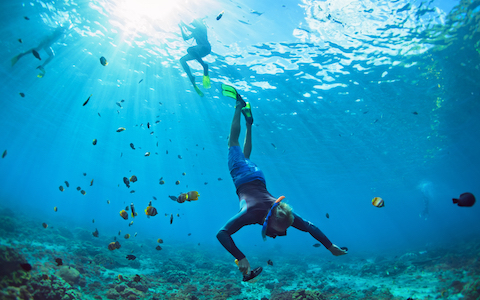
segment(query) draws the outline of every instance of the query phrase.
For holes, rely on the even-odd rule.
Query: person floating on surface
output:
[[[211,87],[209,75],[208,70],[208,65],[201,59],[211,53],[211,46],[208,40],[207,35],[207,29],[205,25],[201,19],[195,19],[190,25],[186,25],[183,21],[179,25],[181,31],[183,39],[186,41],[192,38],[194,38],[196,42],[197,46],[189,47],[187,50],[188,53],[180,59],[181,64],[184,70],[187,74],[194,87],[195,91],[202,97],[205,96],[197,86],[195,82],[195,78],[192,74],[187,62],[191,60],[197,60],[202,66],[204,71],[203,82],[203,86],[207,89]],[[190,32],[190,35],[187,34],[187,31]]]
[[[43,78],[46,72],[44,67],[56,56],[51,46],[66,32],[69,27],[63,24],[55,29],[53,33],[44,38],[37,46],[17,55],[11,59],[12,67],[17,63],[19,59],[28,54],[32,53],[36,59],[42,60],[39,51],[43,50],[47,53],[48,57],[41,65],[36,68],[40,70],[40,72],[36,77]]]
[[[262,230],[262,235],[265,241],[267,235],[273,238],[286,235],[286,230],[291,226],[299,230],[310,233],[315,239],[323,244],[334,256],[346,255],[348,250],[345,246],[341,248],[334,244],[314,225],[293,212],[291,207],[282,201],[284,197],[275,198],[268,192],[263,172],[250,159],[252,148],[252,131],[253,117],[249,103],[244,101],[232,86],[222,84],[223,95],[236,99],[235,113],[232,121],[228,143],[229,148],[228,159],[229,170],[235,185],[240,202],[240,211],[227,222],[217,233],[217,237],[220,242],[238,261],[238,268],[244,274],[250,274],[250,264],[245,256],[236,246],[231,236],[246,225],[255,224],[263,225]],[[246,120],[246,133],[243,152],[240,147],[239,138],[241,128],[240,121],[242,113]]]

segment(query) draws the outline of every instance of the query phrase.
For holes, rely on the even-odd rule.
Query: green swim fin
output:
[[[244,116],[247,123],[251,125],[252,123],[253,125],[253,116],[251,110],[251,106],[249,102],[246,102],[245,108],[244,106],[242,109],[242,113]]]
[[[204,97],[204,95],[202,91],[195,85],[194,84],[194,88],[197,93],[200,97]]]
[[[203,87],[207,89],[211,88],[211,85],[209,76],[207,75],[205,76],[204,74],[203,79]]]
[[[230,97],[242,103],[242,105],[240,106],[244,107],[246,106],[246,102],[242,99],[241,95],[237,92],[235,88],[229,85],[223,84],[222,85],[222,94],[225,96]]]
[[[17,62],[19,58],[19,55],[16,56],[11,59],[11,65],[14,66]]]
[[[223,84],[222,85],[222,94],[225,96],[230,97],[236,100],[237,96],[237,92],[235,88],[229,85]]]

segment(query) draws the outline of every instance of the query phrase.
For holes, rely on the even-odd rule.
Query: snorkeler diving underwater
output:
[[[480,158],[478,154],[480,131],[480,32],[477,25],[480,14],[477,0],[388,1],[344,0],[252,1],[87,0],[82,2],[41,0],[30,2],[7,0],[0,4],[4,14],[1,32],[2,80],[0,166],[4,175],[0,184],[0,299],[131,299],[229,299],[233,300],[342,299],[383,300],[480,299],[479,236]]]

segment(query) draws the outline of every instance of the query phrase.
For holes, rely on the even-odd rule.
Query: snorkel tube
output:
[[[268,225],[268,221],[273,212],[274,208],[276,208],[285,197],[286,196],[280,196],[275,202],[269,211],[265,220],[263,224],[262,230],[261,232],[263,240],[266,241],[266,233]]]

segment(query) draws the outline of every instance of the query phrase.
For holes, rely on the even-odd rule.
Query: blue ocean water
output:
[[[18,245],[24,242],[55,245],[55,236],[62,227],[72,232],[72,243],[102,248],[106,255],[124,256],[134,251],[142,265],[131,272],[139,274],[148,267],[145,260],[178,259],[178,253],[201,253],[213,260],[223,261],[228,270],[235,271],[233,260],[216,239],[216,233],[238,210],[238,198],[227,167],[227,141],[235,102],[221,93],[221,83],[232,84],[252,106],[254,119],[252,160],[264,171],[269,191],[276,197],[283,195],[296,213],[318,226],[334,244],[348,247],[349,255],[335,258],[307,233],[289,229],[287,236],[262,242],[259,225],[246,226],[232,237],[253,266],[267,263],[264,258],[296,264],[292,257],[305,256],[312,265],[323,261],[362,265],[361,259],[436,251],[435,259],[445,249],[461,249],[477,242],[480,233],[478,204],[471,207],[457,207],[451,200],[466,191],[480,196],[479,117],[480,82],[479,1],[322,1],[318,0],[288,1],[22,1],[1,2],[1,111],[0,167],[4,175],[0,184],[0,205],[6,216],[15,218],[17,226],[28,224],[29,231],[3,231],[2,245]],[[212,87],[206,90],[201,84],[203,71],[197,62],[189,62],[204,97],[196,93],[178,61],[194,43],[183,41],[178,24],[181,20],[189,24],[194,18],[204,18],[213,52],[207,56]],[[56,55],[46,66],[43,78],[38,67],[49,56],[45,50],[38,51],[42,62],[29,53],[12,66],[11,58],[34,47],[61,26],[68,29],[50,46]],[[168,198],[193,190],[200,192],[199,201],[180,204]],[[132,226],[118,212],[134,202],[138,214]],[[150,201],[160,214],[147,218],[143,212]],[[117,237],[123,246],[113,254],[106,247]],[[386,206],[378,209],[370,203],[373,197],[383,197]],[[243,297],[266,297],[270,295],[243,290]],[[81,232],[100,231],[100,237],[81,238]],[[134,175],[139,179],[127,188],[122,179]],[[157,238],[164,239],[163,251],[154,251]],[[105,67],[99,61],[102,56],[109,62]],[[26,253],[32,266],[37,259]],[[240,280],[239,272],[226,274]],[[132,237],[126,241],[123,237],[128,232]]]

